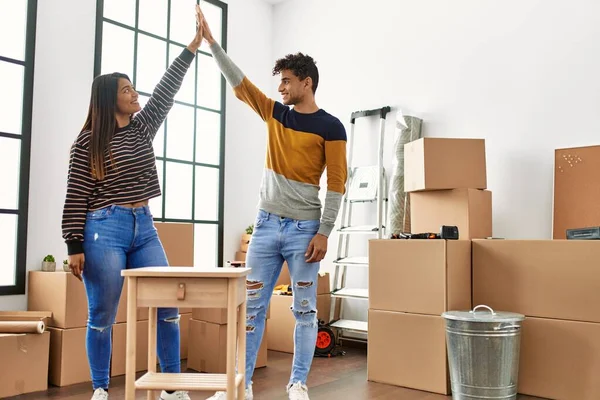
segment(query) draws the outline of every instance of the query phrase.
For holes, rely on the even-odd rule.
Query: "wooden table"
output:
[[[128,291],[127,309],[126,372],[126,400],[135,400],[135,389],[148,391],[148,399],[156,399],[154,391],[162,390],[213,391],[226,391],[228,400],[239,399],[244,398],[245,387],[246,319],[246,276],[250,273],[250,268],[203,268],[181,267],[147,267],[143,268],[123,270],[122,275],[126,278]],[[157,356],[156,351],[157,341],[157,311],[159,307],[212,308],[228,308],[227,327],[227,351],[226,374],[172,373],[156,373]],[[136,381],[136,343],[137,307],[149,307],[149,317],[148,372]],[[238,373],[236,373],[236,341]]]

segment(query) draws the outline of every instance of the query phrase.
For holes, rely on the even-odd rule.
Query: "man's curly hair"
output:
[[[318,68],[316,67],[316,63],[313,58],[300,52],[295,54],[289,54],[282,58],[276,61],[273,71],[273,75],[277,75],[284,70],[289,70],[302,81],[308,77],[312,78],[312,90],[314,94],[318,86],[319,78]]]

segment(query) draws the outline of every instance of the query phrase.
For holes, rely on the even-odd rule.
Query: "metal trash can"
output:
[[[446,334],[452,393],[453,400],[497,399],[508,400],[516,400],[517,392],[521,330],[521,324],[526,316],[516,313],[496,312],[486,305],[478,305],[471,311],[450,311],[442,314],[446,323]]]

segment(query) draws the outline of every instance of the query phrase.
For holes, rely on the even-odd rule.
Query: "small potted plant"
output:
[[[71,272],[71,270],[68,263],[68,260],[64,259],[66,260],[63,260],[63,270],[66,272]]]
[[[56,264],[55,259],[52,255],[48,255],[43,259],[42,266],[42,271],[49,272],[54,272],[56,269]]]
[[[251,239],[253,233],[254,225],[250,225],[245,229],[245,233],[243,235],[242,233],[241,242],[241,251],[243,252],[247,252],[249,243],[250,243]]]

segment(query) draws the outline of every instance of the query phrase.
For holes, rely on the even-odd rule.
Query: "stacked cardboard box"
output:
[[[597,205],[600,194],[600,146],[591,146],[587,147],[558,149],[555,152],[554,190],[553,225],[553,239],[566,239],[566,229],[573,229],[600,226],[600,209]]]
[[[268,349],[270,350],[288,353],[294,353],[294,333],[296,320],[291,310],[293,303],[293,296],[274,293],[271,298],[271,324],[268,337]],[[317,285],[317,318],[328,323],[330,319],[331,298],[330,291],[330,278],[328,273],[319,273]],[[291,285],[291,278],[287,263],[284,263],[280,276],[275,286],[284,285]]]
[[[241,235],[240,246],[239,250],[236,252],[234,261],[244,261],[246,260],[246,256],[252,236],[253,235],[245,233]]]
[[[412,233],[439,232],[441,225],[458,226],[460,239],[486,238],[492,236],[492,194],[487,188],[485,145],[484,139],[466,139],[422,138],[405,145],[405,191],[410,193],[410,216]]]
[[[212,373],[226,373],[227,341],[227,309],[194,309],[192,313],[192,318],[190,321],[190,337],[194,339],[189,344],[188,362],[187,367],[199,372]],[[265,321],[265,329],[262,342],[258,352],[255,368],[265,367],[267,364],[267,340],[269,313],[267,311],[267,321]]]
[[[384,239],[369,241],[369,322],[368,380],[442,394],[450,394],[445,331],[445,323],[440,314],[449,310],[471,310],[471,240],[409,240]]]
[[[50,333],[46,331],[42,333],[12,333],[8,334],[0,333],[0,352],[2,359],[0,366],[0,398],[18,396],[23,394],[47,390],[48,385]],[[42,321],[46,323],[52,313],[46,312],[36,312],[11,311],[7,312],[0,312],[0,321]]]
[[[572,400],[600,399],[600,339],[600,271],[597,266],[600,255],[600,241],[536,240],[474,240],[473,245],[473,303],[487,305],[498,311],[518,312],[526,316],[522,330],[518,391],[524,394],[545,398]]]

